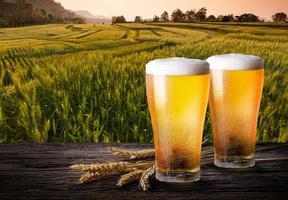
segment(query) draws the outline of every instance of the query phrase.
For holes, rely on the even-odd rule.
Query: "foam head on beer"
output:
[[[157,75],[177,75],[181,76],[190,75],[200,75],[209,74],[209,64],[205,61],[197,59],[191,59],[185,58],[175,57],[173,58],[159,59],[151,61],[146,65],[146,74]]]
[[[223,55],[219,55],[213,56],[209,58],[206,60],[210,65],[210,69],[213,70],[253,70],[262,69],[264,65],[264,60],[260,57],[252,55],[234,54],[225,54]]]

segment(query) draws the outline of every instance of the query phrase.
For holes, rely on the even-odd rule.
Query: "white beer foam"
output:
[[[219,55],[213,56],[209,58],[206,60],[210,65],[210,69],[213,70],[251,70],[262,69],[264,66],[264,60],[260,57],[252,55],[234,54],[225,54],[223,55]]]
[[[184,75],[182,76],[189,75],[200,75],[209,74],[210,72],[209,63],[205,61],[197,59],[192,59],[177,57],[172,57],[174,58],[158,59],[149,62],[146,66],[146,74],[161,75],[175,75],[179,76]]]

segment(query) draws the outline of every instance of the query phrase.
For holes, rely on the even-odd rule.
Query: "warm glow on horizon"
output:
[[[216,16],[221,14],[223,15],[230,14],[239,15],[245,13],[253,13],[261,18],[265,18],[266,20],[270,20],[272,15],[277,12],[284,12],[288,13],[288,1],[286,0],[215,0],[153,0],[146,0],[144,1],[136,0],[80,0],[82,1],[75,0],[55,0],[62,4],[66,8],[72,10],[86,10],[91,12],[92,14],[97,15],[111,16],[116,15],[124,15],[128,20],[134,19],[135,15],[139,15],[145,18],[152,18],[155,14],[160,15],[163,11],[167,10],[170,14],[174,9],[179,8],[184,11],[192,9],[198,9],[205,6],[208,10],[208,15],[212,14]]]

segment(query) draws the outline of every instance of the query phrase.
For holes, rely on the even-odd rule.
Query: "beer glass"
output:
[[[146,66],[146,80],[148,103],[153,127],[156,165],[156,176],[157,180],[165,182],[192,182],[200,179],[201,142],[205,116],[209,98],[210,76],[209,64],[205,61],[193,59],[179,58],[168,58],[166,59],[160,59],[149,62]]]
[[[212,120],[214,147],[214,162],[216,166],[226,168],[245,168],[255,166],[255,149],[257,126],[257,121],[262,93],[264,78],[264,60],[259,57],[251,55],[231,54],[227,55],[219,55],[208,58],[207,61],[210,65],[211,77],[211,88],[209,104]]]

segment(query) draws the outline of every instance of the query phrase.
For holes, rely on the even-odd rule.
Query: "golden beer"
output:
[[[171,58],[167,59],[155,60],[147,64],[146,70],[147,72],[146,80],[148,103],[153,127],[156,164],[157,171],[156,178],[161,181],[168,182],[192,182],[200,179],[201,144],[204,122],[209,96],[209,85],[210,79],[208,63],[204,61],[181,58]]]
[[[213,130],[213,135],[215,155],[214,162],[216,166],[227,168],[240,168],[251,167],[255,165],[255,150],[257,126],[257,121],[261,99],[264,79],[264,61],[260,57],[235,54],[230,54],[228,55],[215,56],[206,60],[210,63],[211,71],[211,89],[209,105],[211,114]]]

